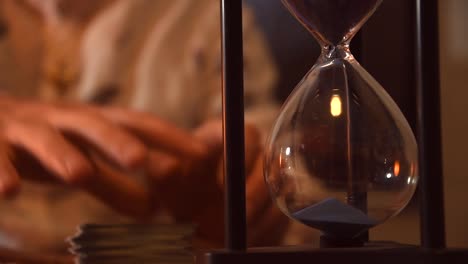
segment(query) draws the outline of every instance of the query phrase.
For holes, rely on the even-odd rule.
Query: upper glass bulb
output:
[[[380,85],[363,69],[350,52],[349,47],[350,40],[382,1],[380,0],[282,0],[288,8],[316,38],[322,46],[322,53],[317,62],[295,89],[284,105],[267,144],[265,160],[265,178],[271,193],[281,210],[290,217],[334,237],[351,238],[397,214],[410,200],[417,185],[417,145],[410,127],[396,104]]]

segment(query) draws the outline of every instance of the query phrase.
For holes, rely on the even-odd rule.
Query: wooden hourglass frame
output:
[[[233,263],[374,263],[394,263],[404,261],[404,263],[468,263],[468,249],[448,249],[445,245],[445,229],[444,225],[442,180],[439,93],[438,14],[437,0],[414,0],[416,17],[415,26],[415,43],[416,88],[418,119],[417,126],[419,151],[421,219],[421,246],[400,246],[396,244],[375,245],[371,243],[362,247],[312,249],[308,246],[261,248],[247,249],[246,242],[244,149],[243,83],[242,49],[242,0],[221,0],[223,54],[223,111],[225,147],[224,153],[225,163],[226,201],[226,248],[222,250],[199,252],[196,257],[196,263],[228,264]]]

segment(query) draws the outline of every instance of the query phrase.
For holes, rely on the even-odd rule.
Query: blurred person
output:
[[[0,108],[0,123],[2,128],[0,136],[0,194],[4,197],[0,201],[0,242],[3,246],[34,249],[63,249],[65,237],[72,234],[76,226],[84,222],[105,223],[122,223],[131,219],[144,222],[192,222],[198,225],[196,246],[221,246],[223,239],[223,222],[221,106],[220,82],[221,62],[219,16],[219,2],[214,0],[185,0],[163,1],[141,0],[5,0],[0,2],[0,9],[3,26],[0,42]],[[274,244],[284,238],[287,220],[271,202],[263,180],[261,140],[276,114],[272,90],[276,74],[266,46],[250,12],[246,9],[244,16],[246,128],[247,204],[250,245]]]

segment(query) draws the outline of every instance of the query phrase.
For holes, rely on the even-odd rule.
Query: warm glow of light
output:
[[[333,95],[330,102],[330,109],[332,116],[337,117],[341,115],[342,111],[342,104],[341,99],[339,95]]]
[[[400,165],[399,161],[395,161],[394,168],[394,174],[397,178],[399,175],[400,169]]]

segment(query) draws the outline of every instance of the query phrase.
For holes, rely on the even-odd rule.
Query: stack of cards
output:
[[[70,251],[76,256],[76,262],[84,264],[113,264],[134,263],[143,264],[150,263],[181,264],[192,263],[193,259],[191,243],[191,238],[194,231],[194,227],[190,225],[84,225],[79,227],[78,233],[73,237],[68,240],[71,245]]]

